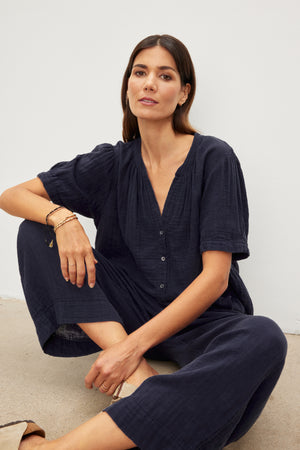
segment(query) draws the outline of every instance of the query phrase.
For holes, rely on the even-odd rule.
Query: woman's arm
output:
[[[0,207],[9,214],[45,224],[45,220],[48,213],[58,205],[51,203],[48,195],[40,179],[36,178],[23,183],[8,189],[1,194],[0,199]]]
[[[123,341],[101,352],[98,358],[85,379],[86,387],[91,388],[95,378],[99,383],[99,375],[101,378],[101,384],[105,381],[106,386],[120,383],[128,378],[131,374],[132,367],[137,367],[141,358],[145,352],[154,346],[162,342],[187,326],[208,309],[215,300],[220,297],[227,287],[231,263],[231,253],[216,251],[208,251],[203,253],[202,257],[203,261],[203,270],[199,276],[169,305],[162,311],[142,326],[132,333]]]
[[[81,225],[78,220],[73,220],[56,229],[56,239],[58,247],[61,265],[62,274],[66,281],[70,280],[72,284],[76,284],[80,287],[84,284],[85,273],[87,273],[89,286],[94,288],[96,275],[95,266],[96,261],[88,238]],[[46,225],[46,216],[57,207],[60,206],[51,202],[42,182],[39,178],[35,178],[14,187],[7,189],[0,197],[0,207],[5,211],[12,215],[41,223]],[[66,208],[62,208],[49,215],[48,224],[54,227],[61,222],[68,216],[73,213]]]
[[[214,301],[218,299],[227,288],[231,263],[231,253],[216,251],[208,251],[203,253],[202,257],[203,261],[203,270],[199,276],[169,305],[157,315],[129,336],[129,340],[133,340],[137,345],[140,352],[144,353],[151,348],[165,340],[184,328],[192,322],[210,307]]]

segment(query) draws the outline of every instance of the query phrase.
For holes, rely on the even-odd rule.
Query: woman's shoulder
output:
[[[90,153],[91,156],[102,156],[106,155],[109,157],[115,158],[117,159],[126,157],[128,158],[135,150],[137,148],[139,139],[136,139],[128,142],[124,142],[120,140],[116,144],[106,143],[102,143],[97,145]]]
[[[207,135],[196,133],[195,137],[197,152],[198,156],[207,157],[212,156],[221,158],[225,158],[235,156],[233,148],[224,140],[217,137],[211,135]]]
[[[133,140],[126,142],[119,140],[114,144],[105,142],[97,145],[96,146],[93,151],[99,151],[103,150],[110,151],[108,150],[115,151],[121,151],[132,148],[137,145],[137,143],[141,140],[138,138]]]
[[[205,135],[197,133],[194,140],[195,146],[194,158],[195,170],[201,174],[203,170],[206,172],[215,171],[216,168],[223,168],[223,170],[229,170],[229,168],[240,167],[240,162],[233,148],[224,140],[211,135]]]

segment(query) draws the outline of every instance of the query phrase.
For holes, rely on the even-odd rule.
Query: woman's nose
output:
[[[155,91],[156,89],[156,85],[154,77],[151,75],[149,75],[146,79],[145,81],[144,88],[145,91]]]

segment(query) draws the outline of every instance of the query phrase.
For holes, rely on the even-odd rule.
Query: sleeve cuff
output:
[[[206,240],[201,243],[200,248],[200,252],[202,253],[206,251],[222,251],[232,253],[233,260],[240,260],[248,258],[250,254],[248,246],[246,242],[242,241],[236,241],[234,242],[230,241]]]

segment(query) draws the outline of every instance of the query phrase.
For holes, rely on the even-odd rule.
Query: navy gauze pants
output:
[[[154,376],[148,379],[130,396],[110,406],[105,410],[125,434],[142,450],[217,450],[238,439],[246,433],[259,416],[281,373],[286,355],[286,339],[278,326],[266,317],[245,315],[238,301],[232,300],[232,305],[225,310],[211,308],[183,330],[149,351],[145,356],[155,359],[176,361],[180,369],[172,374]],[[36,327],[41,346],[46,353],[57,356],[78,356],[95,352],[100,350],[76,324],[81,322],[116,321],[122,323],[129,334],[160,311],[162,307],[128,279],[125,273],[115,267],[96,251],[97,267],[97,284],[92,290],[86,284],[80,289],[66,282],[62,277],[56,244],[50,249],[46,242],[47,235],[46,226],[25,220],[20,227],[18,238],[18,253],[21,278],[27,303]]]

